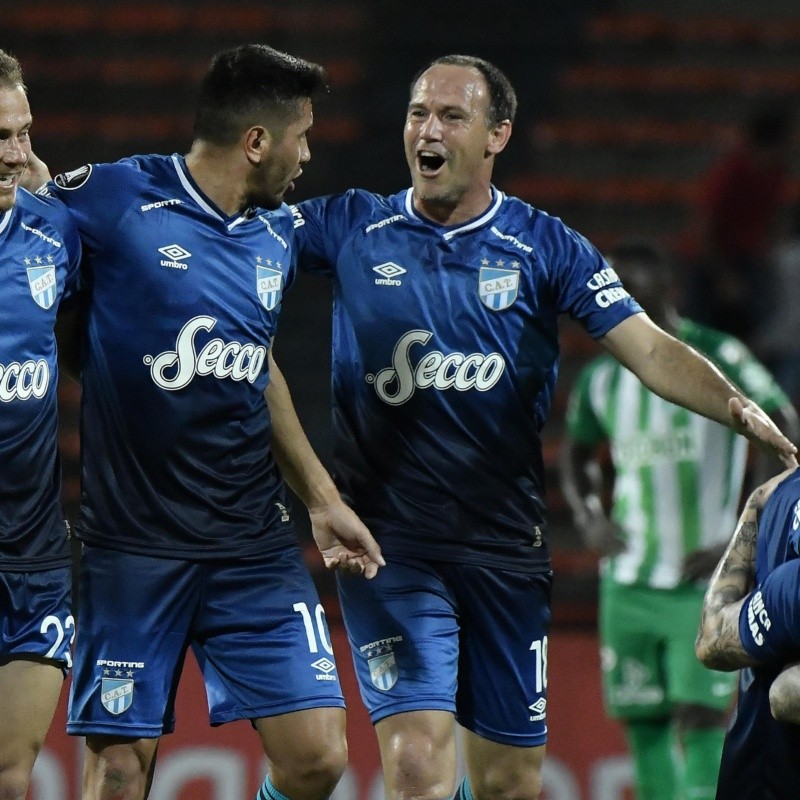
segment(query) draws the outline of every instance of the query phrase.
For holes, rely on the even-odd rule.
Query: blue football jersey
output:
[[[84,249],[82,281],[88,298],[82,371],[82,500],[76,534],[85,542],[133,553],[202,560],[263,554],[282,547],[294,538],[283,485],[269,447],[271,427],[264,394],[268,381],[268,353],[275,331],[283,292],[294,276],[291,263],[292,219],[287,206],[271,213],[254,209],[232,217],[225,216],[196,186],[181,156],[137,156],[116,163],[89,165],[57,177],[46,189],[66,203],[80,231]]]
[[[434,223],[415,212],[411,188],[388,198],[358,190],[293,205],[300,268],[330,274],[334,279],[333,372],[335,462],[339,487],[380,541],[385,553],[512,568],[549,569],[549,555],[545,531],[544,474],[540,433],[551,404],[559,361],[558,316],[565,311],[581,321],[593,337],[602,336],[626,317],[641,310],[620,284],[614,272],[589,243],[558,220],[496,190],[485,213],[464,224],[446,227]]]
[[[16,205],[0,216],[0,263],[3,273],[0,295],[0,570],[29,571],[57,568],[70,562],[64,515],[60,503],[61,476],[57,450],[57,351],[53,329],[60,301],[72,293],[77,279],[81,251],[77,230],[63,208],[58,203],[18,190]]]
[[[786,663],[800,660],[800,623],[797,612],[797,588],[798,537],[800,533],[800,471],[795,471],[780,484],[769,499],[759,520],[757,547],[755,589],[743,606],[740,618],[740,636],[745,650],[765,665],[741,669],[736,710],[727,733],[722,756],[717,796],[721,800],[779,800],[795,796],[800,782],[800,726],[778,722],[772,717],[769,701],[769,688]],[[776,602],[781,595],[788,597],[790,602]]]

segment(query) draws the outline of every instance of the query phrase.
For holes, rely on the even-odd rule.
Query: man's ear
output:
[[[487,154],[496,155],[502,151],[506,146],[510,138],[512,130],[512,123],[508,120],[502,120],[495,125],[489,132],[488,142],[486,150]]]
[[[253,126],[246,131],[243,138],[243,148],[246,156],[251,163],[258,164],[264,159],[271,145],[271,136],[267,128],[263,126]]]

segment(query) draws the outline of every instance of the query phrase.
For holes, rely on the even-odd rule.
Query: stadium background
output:
[[[22,60],[34,114],[33,145],[54,173],[92,161],[112,160],[136,152],[185,152],[189,145],[196,86],[213,52],[244,41],[262,41],[327,66],[333,91],[315,105],[311,163],[290,200],[362,186],[388,194],[408,185],[401,136],[409,81],[417,69],[436,56],[456,51],[479,55],[499,64],[517,87],[520,109],[511,143],[496,165],[495,184],[560,217],[604,249],[626,235],[652,235],[676,255],[691,247],[692,218],[702,175],[735,139],[741,123],[758,103],[775,99],[800,107],[800,9],[793,0],[672,0],[668,5],[658,0],[497,0],[490,4],[468,0],[280,0],[266,1],[148,0],[134,5],[113,0],[52,0],[9,5],[0,45]],[[576,371],[596,348],[569,320],[564,322],[562,367],[554,409],[544,437],[556,576],[550,663],[550,747],[545,779],[547,800],[621,800],[629,796],[630,769],[619,730],[601,714],[596,636],[596,559],[581,548],[558,490],[555,468],[566,394]],[[264,773],[259,750],[246,724],[208,729],[203,689],[191,663],[179,697],[177,732],[163,742],[153,800],[236,800],[253,795]],[[329,393],[330,295],[326,282],[301,276],[286,298],[276,350],[309,437],[325,461],[330,463]],[[383,796],[373,734],[357,697],[332,582],[314,552],[305,516],[297,514],[310,563],[325,601],[350,708],[351,767],[336,792],[336,800],[378,800]],[[71,800],[78,797],[80,743],[63,736],[63,702],[34,776],[32,800]],[[61,434],[67,511],[73,519],[78,496],[77,387],[64,381]],[[800,165],[795,146],[792,194],[796,198]]]

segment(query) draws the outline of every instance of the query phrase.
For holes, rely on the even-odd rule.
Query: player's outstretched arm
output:
[[[728,671],[761,663],[749,654],[742,643],[739,627],[740,612],[752,587],[755,571],[756,543],[758,528],[758,516],[777,485],[788,475],[788,471],[771,479],[754,490],[745,504],[730,542],[712,575],[704,598],[699,629],[695,642],[695,651],[699,660],[708,668]]]
[[[340,568],[345,571],[364,574],[371,579],[385,563],[378,544],[353,510],[344,503],[329,474],[314,452],[302,428],[293,405],[286,381],[269,352],[270,381],[265,394],[271,417],[272,427],[271,447],[284,479],[308,509],[314,537],[325,564],[330,569]]]
[[[671,336],[653,323],[646,314],[640,313],[627,318],[602,337],[601,342],[620,362],[637,375],[646,386],[663,398],[731,427],[760,446],[774,452],[786,467],[797,466],[797,449],[758,405],[746,397],[706,358],[690,347]]]

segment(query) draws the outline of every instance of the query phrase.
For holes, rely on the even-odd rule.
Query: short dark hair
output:
[[[20,85],[24,90],[25,88],[22,71],[19,61],[12,55],[1,49],[0,50],[0,86],[8,88]]]
[[[490,100],[487,115],[487,123],[490,128],[506,119],[513,123],[517,107],[517,100],[515,91],[510,81],[501,70],[486,60],[475,56],[453,54],[436,58],[416,74],[411,84],[411,92],[423,74],[432,67],[438,65],[451,65],[469,67],[479,70],[487,85]]]
[[[255,124],[266,124],[273,130],[281,129],[298,114],[302,100],[311,98],[327,89],[326,73],[322,66],[284,53],[262,44],[246,44],[215,54],[201,85],[194,126],[194,137],[222,146],[232,145],[247,128]]]

